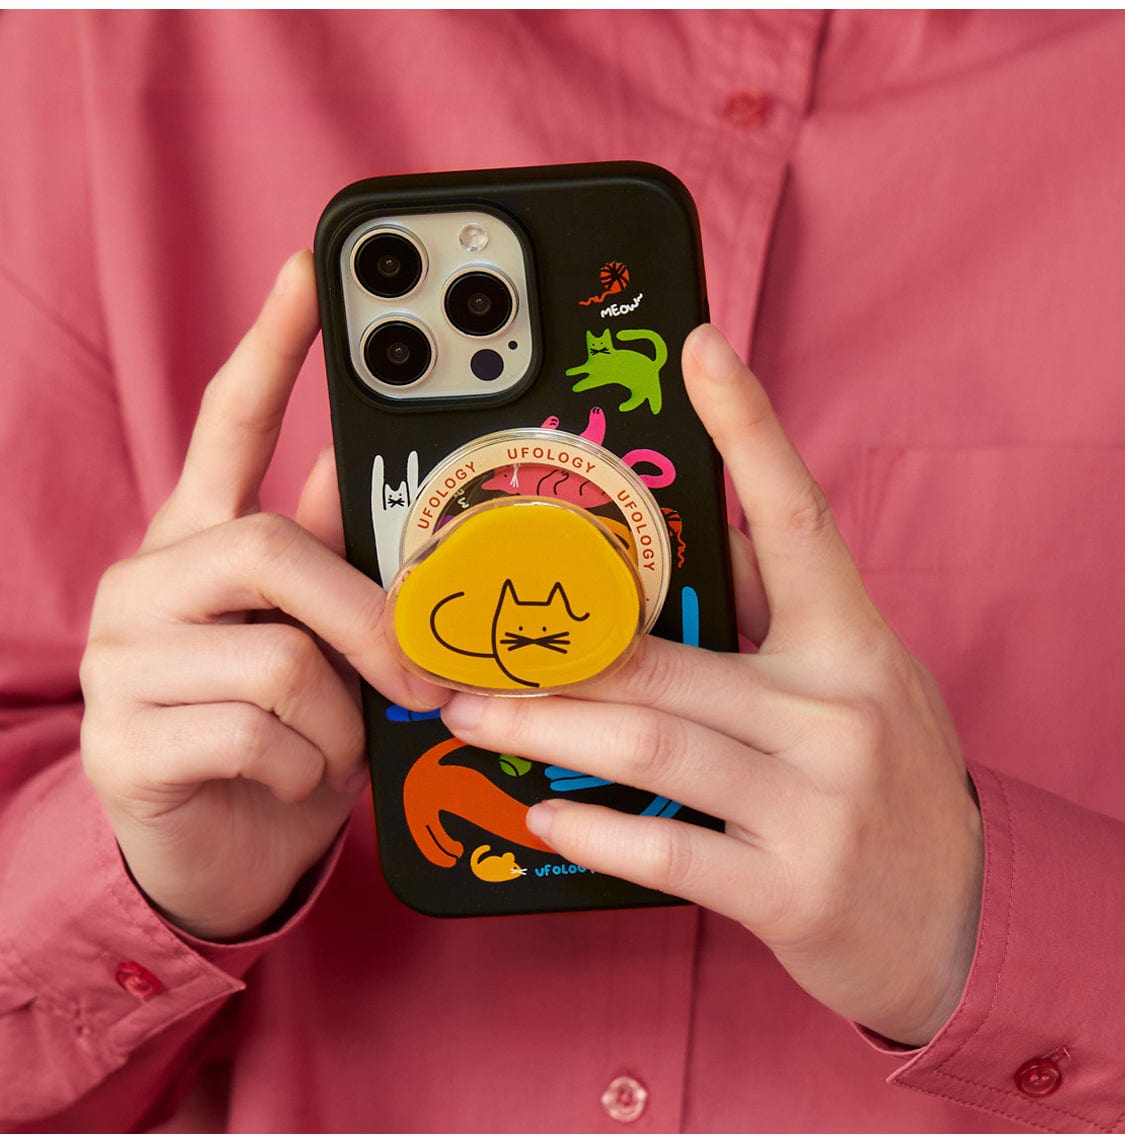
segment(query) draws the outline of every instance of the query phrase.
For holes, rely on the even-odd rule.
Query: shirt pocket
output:
[[[1125,735],[1125,703],[1121,696],[1125,647],[1125,506],[1125,446],[993,446],[985,447],[875,447],[864,456],[856,556],[872,598],[912,651],[934,671],[953,712],[966,752],[984,764],[1009,771],[1103,810],[1125,814],[1125,772],[1119,771],[1120,741]]]

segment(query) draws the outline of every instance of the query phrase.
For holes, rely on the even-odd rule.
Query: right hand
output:
[[[190,934],[219,941],[252,933],[284,904],[301,875],[327,851],[366,782],[363,723],[354,694],[327,654],[335,651],[388,698],[413,709],[436,708],[449,693],[404,672],[387,646],[382,619],[385,593],[339,555],[339,510],[331,462],[317,462],[302,494],[295,520],[259,512],[259,494],[294,381],[318,328],[311,256],[304,250],[285,265],[257,321],[207,387],[179,483],[155,517],[136,556],[111,566],[99,584],[80,678],[87,706],[82,728],[82,758],[136,882],[163,916]]]

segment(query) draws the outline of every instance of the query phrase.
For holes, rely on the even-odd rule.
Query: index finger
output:
[[[864,626],[878,615],[868,597],[857,568],[837,528],[826,498],[781,426],[764,389],[715,327],[706,325],[694,330],[685,343],[683,357],[685,382],[695,408],[723,458],[747,518],[770,611],[770,640],[815,637]]]
[[[211,526],[258,510],[260,486],[271,460],[294,383],[318,329],[315,280],[310,251],[302,249],[284,264],[255,322],[206,387],[179,482],[149,530],[143,549],[159,547]]]

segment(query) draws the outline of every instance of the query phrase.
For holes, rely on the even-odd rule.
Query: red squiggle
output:
[[[600,303],[608,296],[622,292],[629,283],[629,272],[627,267],[623,262],[608,262],[600,271],[599,276],[601,285],[605,291],[597,296],[593,296],[583,301],[579,301],[580,306],[587,306]]]

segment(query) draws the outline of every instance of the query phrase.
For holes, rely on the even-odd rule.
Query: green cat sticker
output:
[[[643,329],[624,329],[614,333],[607,329],[599,336],[586,331],[587,358],[584,364],[566,370],[566,376],[583,376],[572,386],[572,391],[579,392],[611,385],[619,385],[627,389],[629,396],[619,407],[619,411],[628,412],[647,402],[652,413],[658,415],[662,407],[662,392],[660,384],[660,371],[669,358],[666,344],[656,332]],[[626,348],[614,343],[614,335],[618,342],[646,341],[652,346],[654,357],[638,349]]]

